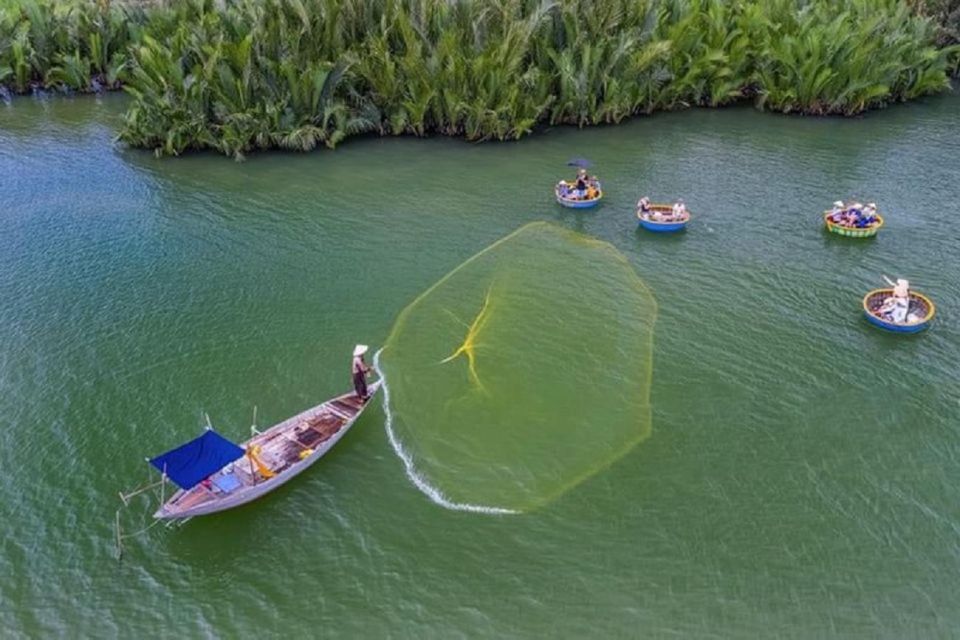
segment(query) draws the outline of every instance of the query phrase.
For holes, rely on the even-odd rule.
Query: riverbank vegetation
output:
[[[138,33],[137,27],[145,16],[130,8],[112,9],[109,5],[73,0],[58,2],[51,0],[34,1],[0,0],[0,86],[13,93],[26,93],[42,89],[58,89],[80,91],[95,91],[118,87],[129,47]]]
[[[950,63],[951,73],[954,77],[960,77],[960,51],[956,50],[956,45],[960,44],[960,0],[912,0],[916,10],[920,15],[929,16],[937,23],[936,43],[940,48],[953,47],[953,52]]]
[[[460,0],[182,0],[135,6],[102,1],[0,0],[0,83],[17,94],[47,88],[88,92],[123,84],[133,98],[120,135],[128,144],[172,155],[204,147],[240,158],[250,150],[272,148],[307,150],[361,133],[463,136],[469,140],[518,139],[540,124],[612,124],[635,114],[752,100],[758,108],[791,113],[848,115],[946,89],[956,52],[934,19],[936,0],[921,9],[897,0]]]

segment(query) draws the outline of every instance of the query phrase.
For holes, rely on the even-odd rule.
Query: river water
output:
[[[960,97],[947,95],[853,119],[803,119],[739,108],[657,115],[615,127],[549,130],[517,143],[475,145],[447,139],[351,140],[335,152],[258,154],[243,164],[205,154],[164,161],[113,144],[123,99],[21,100],[0,109],[0,619],[5,637],[677,637],[945,637],[960,634],[960,232],[956,223],[960,168]],[[609,467],[539,509],[516,515],[471,514],[440,507],[411,483],[385,432],[386,412],[378,401],[330,455],[296,481],[249,507],[127,539],[123,561],[114,560],[113,523],[119,492],[150,477],[144,459],[199,434],[206,414],[226,436],[243,440],[257,405],[259,425],[268,425],[348,388],[349,349],[357,342],[381,345],[402,308],[464,260],[527,222],[546,220],[609,242],[625,255],[656,298],[650,437]],[[914,338],[882,334],[859,316],[862,294],[882,283],[881,274],[908,278],[939,305],[933,330]],[[572,156],[588,156],[605,182],[607,198],[595,212],[565,211],[552,202],[551,186]],[[888,223],[873,242],[826,236],[818,214],[838,197],[878,201]],[[686,235],[659,238],[636,229],[631,206],[642,192],[660,200],[683,196],[695,217]],[[137,501],[123,519],[128,533],[149,523],[148,503]]]

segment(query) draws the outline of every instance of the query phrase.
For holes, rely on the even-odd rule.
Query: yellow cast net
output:
[[[652,334],[657,311],[653,296],[624,257],[613,246],[548,223],[530,223],[460,265],[409,305],[399,316],[378,362],[387,382],[390,435],[418,486],[444,505],[481,510],[522,511],[540,506],[611,464],[651,433],[649,394],[652,364]]]

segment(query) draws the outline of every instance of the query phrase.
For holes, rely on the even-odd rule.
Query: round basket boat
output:
[[[595,198],[589,199],[580,199],[562,196],[560,192],[560,182],[555,187],[555,194],[557,202],[566,208],[581,209],[591,208],[597,205],[603,197],[602,185],[598,182],[597,185],[597,194]]]
[[[866,227],[851,227],[839,224],[830,219],[831,214],[830,210],[823,213],[825,225],[828,231],[835,234],[847,237],[856,238],[864,238],[876,236],[878,232],[884,223],[882,216],[876,215],[877,221]]]
[[[893,295],[893,288],[885,288],[871,291],[863,298],[863,307],[865,316],[869,322],[885,330],[898,333],[917,333],[929,327],[936,312],[934,303],[924,295],[913,291],[909,291],[909,307],[906,321],[901,323],[895,322],[882,316],[878,312],[885,300]]]
[[[638,209],[636,214],[639,222],[639,226],[649,231],[657,233],[669,233],[684,230],[690,219],[690,213],[686,212],[678,219],[672,217],[673,205],[665,204],[650,204],[650,212],[646,213],[641,213]],[[666,219],[658,220],[650,214],[663,214]]]

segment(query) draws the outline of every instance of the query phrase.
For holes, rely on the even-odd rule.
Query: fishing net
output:
[[[475,510],[523,511],[542,505],[612,463],[649,435],[651,428],[649,393],[655,300],[625,258],[610,245],[547,223],[532,223],[509,235],[462,264],[410,304],[398,318],[378,362],[387,383],[390,437],[418,486],[444,505]]]

